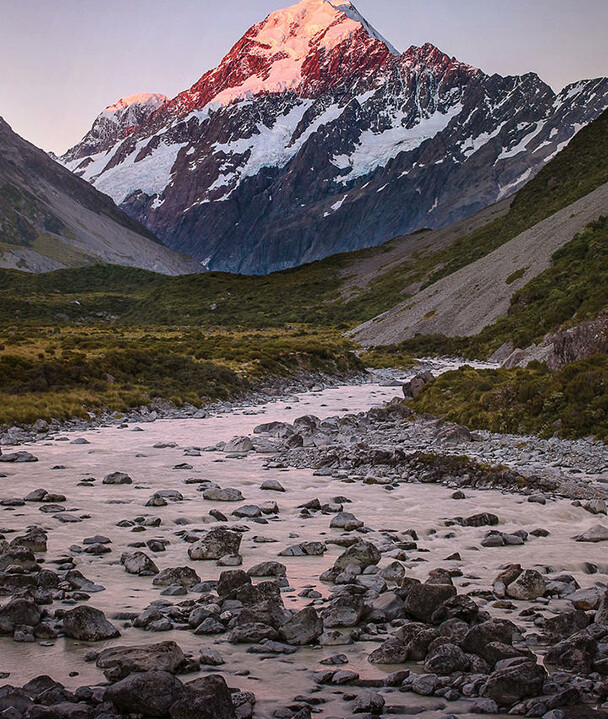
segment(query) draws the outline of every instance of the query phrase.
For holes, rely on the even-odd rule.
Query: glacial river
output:
[[[585,561],[603,567],[607,564],[604,546],[574,543],[571,537],[598,523],[598,519],[566,500],[550,501],[544,506],[528,503],[523,497],[494,491],[466,490],[466,500],[452,500],[452,489],[435,485],[403,484],[390,493],[378,485],[351,484],[307,470],[266,469],[269,456],[252,453],[243,458],[229,458],[221,451],[201,451],[199,456],[185,456],[185,449],[211,447],[234,436],[250,434],[258,424],[275,420],[290,422],[300,415],[313,414],[321,418],[368,410],[401,395],[401,388],[368,384],[308,393],[253,408],[248,407],[203,419],[168,420],[123,427],[106,427],[79,434],[63,434],[51,441],[25,447],[40,459],[37,463],[0,465],[0,498],[21,497],[38,488],[66,495],[65,509],[82,521],[66,524],[40,512],[38,504],[0,510],[0,531],[21,531],[34,523],[49,530],[47,562],[71,554],[70,547],[96,534],[110,537],[112,552],[101,557],[72,553],[78,570],[106,590],[91,595],[89,604],[103,610],[110,618],[118,612],[138,612],[162,597],[150,578],[126,574],[119,559],[130,543],[155,538],[171,541],[165,553],[150,554],[160,569],[190,564],[204,580],[217,579],[222,569],[213,562],[190,562],[187,553],[188,546],[174,533],[184,529],[202,529],[217,525],[208,510],[217,509],[227,514],[240,505],[205,501],[195,485],[184,483],[189,478],[207,479],[242,491],[247,505],[276,500],[280,508],[279,519],[264,524],[250,523],[241,547],[243,570],[268,559],[286,563],[290,590],[283,594],[286,608],[301,608],[311,601],[297,596],[307,586],[329,595],[330,587],[319,582],[319,574],[330,567],[342,550],[331,543],[324,557],[277,557],[281,549],[301,541],[329,539],[342,533],[329,528],[330,514],[301,519],[298,506],[318,497],[322,503],[343,494],[353,501],[346,508],[373,530],[365,538],[373,541],[381,530],[417,530],[420,548],[428,551],[405,563],[409,575],[425,580],[430,570],[444,565],[447,556],[459,551],[462,561],[450,564],[461,569],[463,576],[454,580],[460,590],[489,589],[501,566],[510,563],[572,573],[583,587],[594,586],[594,577],[585,573]],[[126,627],[114,620],[123,633],[119,640],[92,645],[59,638],[46,646],[16,643],[7,638],[0,640],[0,672],[10,672],[9,683],[19,685],[39,674],[48,674],[71,689],[104,680],[100,671],[82,659],[88,651],[114,645],[133,645],[173,639],[196,656],[204,645],[218,650],[227,663],[216,669],[231,685],[257,694],[256,717],[271,717],[273,710],[314,689],[311,671],[323,668],[318,661],[342,651],[350,658],[346,667],[369,679],[381,677],[398,667],[378,667],[367,663],[367,655],[379,645],[371,642],[300,650],[293,656],[265,659],[246,653],[247,646],[231,646],[224,637],[198,637],[188,630],[153,633]],[[480,541],[488,528],[443,527],[442,519],[490,511],[501,517],[501,531],[548,529],[551,536],[528,541],[524,546],[480,549]],[[441,699],[396,693],[387,696],[387,704],[420,707],[419,718],[432,719],[453,713],[468,717],[465,703],[448,704]],[[320,707],[322,718],[349,716],[341,697],[343,690],[336,687],[324,692],[329,701]],[[119,521],[144,515],[161,517],[161,526],[138,533],[116,526]],[[179,490],[184,501],[151,508],[144,506],[152,494],[160,490]],[[102,485],[103,476],[114,471],[127,472],[133,479],[133,485],[116,486]],[[260,484],[266,479],[276,479],[285,487],[286,493],[261,491]],[[520,602],[516,612],[496,609],[495,614],[513,619],[525,604]],[[98,479],[93,486],[78,485],[87,476]],[[563,602],[550,602],[547,612],[563,608]],[[153,445],[176,442],[177,446],[160,449]],[[256,543],[253,538],[260,535],[274,542]],[[72,444],[77,437],[85,438],[89,444]],[[184,462],[192,469],[175,469]],[[172,599],[176,604],[192,595]],[[248,522],[231,518],[239,526]]]

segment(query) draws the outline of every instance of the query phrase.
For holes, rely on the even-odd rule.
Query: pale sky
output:
[[[288,0],[0,0],[0,113],[17,133],[44,149],[61,153],[81,139],[101,110],[121,97],[143,92],[158,92],[172,97],[193,84],[206,70],[213,68],[251,25],[261,20],[269,13],[293,3]],[[377,30],[403,52],[410,46],[432,42],[445,52],[488,73],[517,74],[533,71],[557,90],[578,79],[608,76],[608,0],[354,0],[355,5]]]

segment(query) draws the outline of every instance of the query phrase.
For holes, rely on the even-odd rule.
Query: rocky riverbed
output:
[[[285,718],[414,715],[424,718],[523,715],[550,718],[608,716],[603,707],[608,688],[607,520],[605,503],[608,454],[603,444],[488,435],[409,414],[401,387],[367,383],[298,394],[259,406],[218,407],[201,415],[163,420],[145,415],[103,420],[109,425],[71,432],[56,426],[6,437],[0,472],[0,670],[6,685],[0,689],[0,715],[4,718],[104,719],[135,714],[176,719],[270,717]]]

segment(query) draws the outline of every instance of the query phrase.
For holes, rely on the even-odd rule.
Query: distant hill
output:
[[[29,272],[43,272],[62,268],[107,263],[143,268],[170,275],[202,271],[201,265],[189,257],[165,247],[154,235],[115,206],[113,201],[51,159],[47,154],[21,138],[0,117],[0,267],[20,269]]]

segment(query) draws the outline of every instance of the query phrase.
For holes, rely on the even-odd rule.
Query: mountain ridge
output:
[[[111,262],[150,269],[171,274],[202,271],[199,263],[166,247],[152,233],[122,211],[110,199],[54,161],[44,152],[17,135],[4,120],[0,119],[0,266],[19,268],[37,272],[101,262]]]
[[[346,251],[372,246],[425,226],[441,228],[470,215],[515,192],[565,146],[579,130],[608,107],[608,78],[579,82],[556,94],[532,72],[520,77],[490,76],[445,54],[430,43],[396,56],[379,34],[352,17],[352,4],[315,0],[306,0],[272,14],[246,32],[215,69],[205,73],[197,83],[145,116],[139,124],[91,149],[86,139],[61,158],[67,167],[110,195],[130,215],[147,226],[168,245],[195,256],[211,269],[261,275]]]

